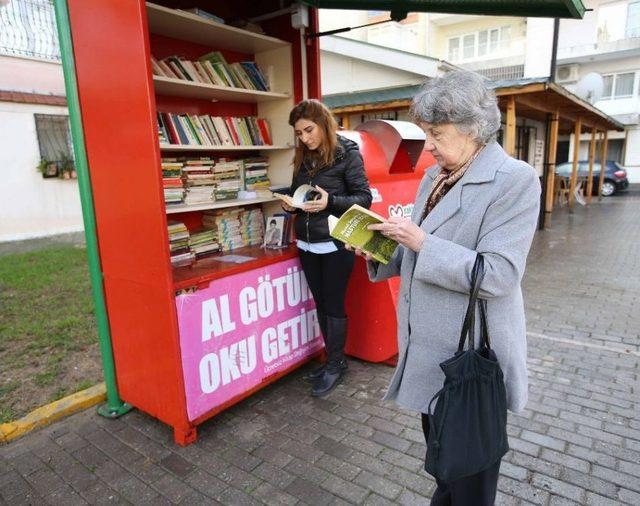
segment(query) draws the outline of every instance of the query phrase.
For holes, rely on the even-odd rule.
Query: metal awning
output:
[[[539,17],[556,18],[569,18],[582,19],[586,10],[581,0],[490,0],[486,1],[472,0],[300,0],[305,4],[313,7],[327,9],[369,10],[388,11],[398,14],[402,17],[411,12],[422,12],[498,16]]]

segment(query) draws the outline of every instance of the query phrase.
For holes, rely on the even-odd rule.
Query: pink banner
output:
[[[227,401],[261,383],[264,379],[301,361],[323,347],[315,305],[297,258],[214,281],[205,289],[189,294],[178,295],[176,299],[183,371],[189,420],[193,420]]]

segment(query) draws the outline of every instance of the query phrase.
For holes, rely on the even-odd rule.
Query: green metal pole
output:
[[[98,334],[107,394],[107,404],[98,408],[98,413],[106,417],[115,418],[129,411],[132,407],[120,399],[117,389],[109,325],[104,297],[103,282],[96,230],[95,216],[91,183],[87,160],[75,71],[75,65],[68,9],[66,0],[54,0],[58,33],[60,44],[73,145],[82,208],[93,300],[95,307]]]

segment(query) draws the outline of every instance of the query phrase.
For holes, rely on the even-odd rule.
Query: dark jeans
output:
[[[335,252],[322,254],[309,253],[299,249],[299,255],[302,267],[310,289],[313,295],[318,312],[329,317],[340,318],[345,317],[345,296],[348,283],[355,261],[355,254],[345,249],[341,249]]]
[[[431,506],[493,506],[495,502],[501,460],[498,460],[494,465],[477,474],[465,477],[452,482],[445,483],[436,479],[437,487],[431,499]],[[426,442],[429,434],[429,426],[428,415],[422,413],[422,425]]]

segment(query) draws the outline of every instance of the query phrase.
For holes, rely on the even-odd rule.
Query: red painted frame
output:
[[[196,425],[287,373],[287,371],[266,378],[263,384],[217,407],[191,424],[187,418],[175,302],[175,289],[202,284],[232,274],[282,261],[295,256],[295,249],[268,253],[250,263],[224,271],[204,268],[204,263],[192,271],[171,270],[160,166],[160,155],[156,127],[156,102],[149,57],[151,43],[157,51],[168,50],[161,38],[148,35],[145,1],[115,2],[111,0],[68,0],[82,118],[93,193],[107,309],[111,331],[118,387],[122,399],[173,427],[176,442],[183,445],[196,440]],[[299,33],[293,30],[281,19],[268,24],[272,35],[293,42],[293,52],[299,45]],[[169,109],[176,105],[187,105],[183,100],[163,97],[157,102],[158,109]],[[220,108],[241,114],[248,114],[246,105],[231,106],[207,103],[207,107]],[[294,56],[295,94],[298,99],[301,86],[298,56]],[[320,86],[311,83],[309,89],[316,98]],[[309,74],[314,80],[318,79],[320,69],[314,68]],[[317,53],[317,40],[309,48]],[[205,104],[195,104],[199,111]]]

